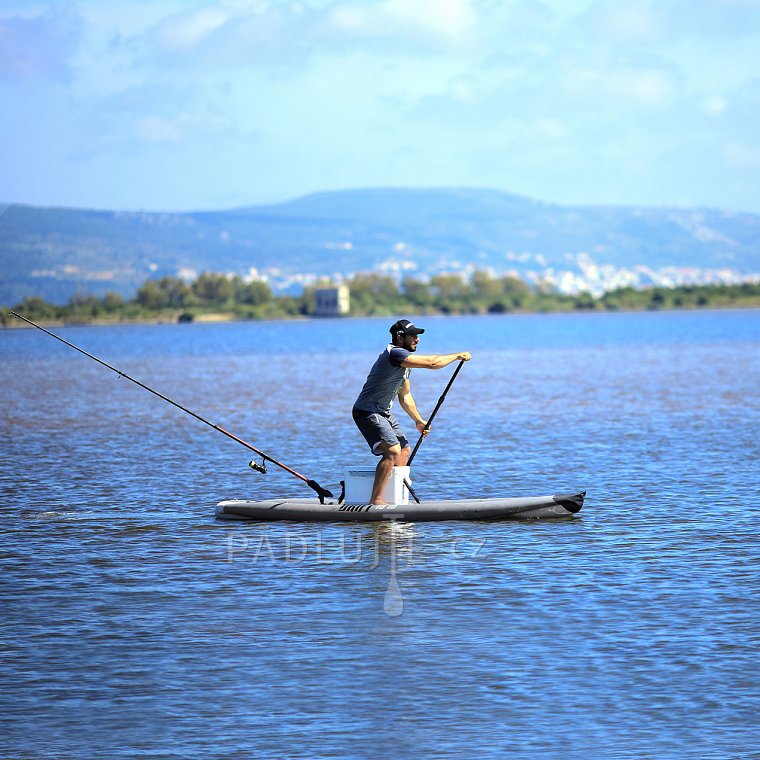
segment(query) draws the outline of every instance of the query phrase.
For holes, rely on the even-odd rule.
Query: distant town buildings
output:
[[[338,285],[340,286],[317,288],[314,291],[314,316],[319,317],[336,317],[347,315],[350,310],[350,297],[349,288],[345,285]]]
[[[569,252],[551,261],[541,253],[508,251],[505,255],[506,267],[447,259],[439,262],[437,273],[456,275],[468,282],[476,270],[484,271],[493,277],[509,276],[521,279],[534,288],[575,296],[585,292],[597,297],[623,287],[642,289],[655,286],[669,288],[686,285],[701,285],[755,283],[760,282],[760,273],[743,271],[728,266],[722,267],[673,266],[655,267],[644,264],[625,266],[597,262],[588,252]],[[288,273],[277,268],[267,268],[261,271],[254,270],[256,278],[266,280],[275,293],[292,293],[297,294],[323,280],[324,275],[312,272]],[[342,283],[332,287],[316,287],[314,316],[339,316],[348,313],[350,296],[348,287]],[[389,259],[376,265],[371,271],[396,278],[400,285],[405,277],[410,276],[422,282],[428,282],[435,272],[420,270],[415,262],[404,259]],[[329,279],[333,282],[341,283],[349,280],[356,272],[334,272]]]
[[[586,252],[575,255],[570,254],[566,258],[576,265],[571,269],[557,269],[550,267],[529,271],[524,277],[530,283],[540,288],[546,288],[570,295],[576,295],[585,292],[597,297],[623,287],[638,289],[658,286],[668,288],[686,285],[702,285],[756,283],[760,280],[760,275],[743,273],[729,267],[715,268],[704,268],[683,266],[679,267],[674,266],[655,268],[644,265],[636,265],[629,267],[618,267],[608,264],[596,264]]]

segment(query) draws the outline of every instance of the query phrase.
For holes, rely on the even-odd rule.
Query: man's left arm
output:
[[[422,418],[417,409],[416,404],[412,396],[410,383],[407,379],[402,385],[398,393],[399,403],[404,410],[414,421],[417,428],[418,432],[427,434],[428,430],[424,430],[427,421]]]

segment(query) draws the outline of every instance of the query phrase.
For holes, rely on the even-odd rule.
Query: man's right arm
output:
[[[441,369],[455,361],[469,361],[471,357],[470,352],[459,352],[457,353],[438,355],[421,355],[411,354],[403,361],[401,366],[411,368]]]

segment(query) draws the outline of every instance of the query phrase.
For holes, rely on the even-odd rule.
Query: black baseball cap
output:
[[[426,332],[423,328],[416,327],[412,322],[406,319],[400,319],[390,327],[390,333],[394,336],[399,332],[415,336]]]

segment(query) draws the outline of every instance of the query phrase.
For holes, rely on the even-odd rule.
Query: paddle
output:
[[[86,356],[134,383],[144,389],[188,414],[221,433],[262,457],[262,465],[252,462],[249,466],[260,472],[266,472],[265,462],[268,461],[283,469],[304,482],[318,494],[320,501],[324,504],[324,498],[333,496],[332,492],[322,487],[315,481],[306,477],[217,425],[207,420],[164,395],[89,353],[16,312],[9,311],[9,313]]]
[[[445,389],[439,399],[433,411],[425,425],[421,434],[407,462],[407,466],[410,466],[422,442],[425,437],[425,433],[429,428],[459,372],[465,362],[461,360],[451,377]]]
[[[407,462],[407,466],[410,466],[422,442],[425,437],[425,433],[429,428],[432,422],[443,403],[457,375],[465,362],[461,360],[451,377],[425,425],[421,434]],[[419,499],[408,481],[405,480],[405,485],[417,503],[421,503]]]

